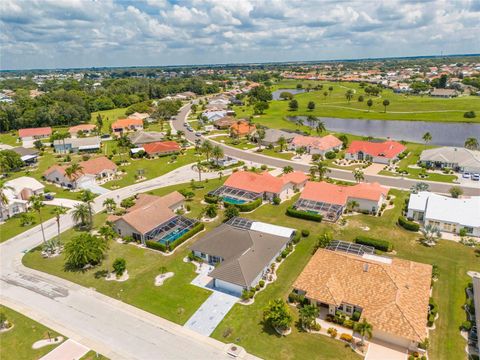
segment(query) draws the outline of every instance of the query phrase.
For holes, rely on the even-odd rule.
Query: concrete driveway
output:
[[[213,293],[190,318],[184,326],[202,335],[209,336],[223,319],[233,306],[237,302],[239,298],[219,291],[214,291]]]
[[[69,339],[63,343],[43,357],[39,360],[77,360],[82,358],[85,354],[89,352],[90,349],[72,339]]]
[[[406,360],[408,353],[407,349],[402,347],[379,341],[375,340],[370,342],[368,350],[364,360]]]
[[[51,200],[44,201],[44,204],[48,205],[57,206],[62,206],[66,208],[72,208],[76,205],[82,202],[80,201],[70,199],[60,198],[55,198]]]

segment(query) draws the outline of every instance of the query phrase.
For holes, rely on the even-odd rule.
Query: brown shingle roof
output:
[[[359,306],[363,308],[362,317],[367,319],[373,326],[374,334],[376,329],[415,341],[422,341],[427,335],[426,325],[428,310],[432,269],[431,265],[424,264],[396,258],[392,259],[391,263],[384,263],[341,252],[319,249],[312,258],[294,284],[295,288],[306,292],[306,297],[322,302],[339,306],[342,302]]]

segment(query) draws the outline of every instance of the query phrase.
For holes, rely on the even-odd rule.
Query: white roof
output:
[[[29,177],[23,176],[6,182],[5,185],[14,189],[14,192],[17,194],[21,192],[24,188],[30,189],[33,191],[43,190],[45,186],[37,180],[31,177]]]
[[[458,224],[463,226],[476,227],[480,227],[480,196],[475,197],[453,198],[432,193],[427,192],[428,198],[426,202],[425,215],[425,219]]]
[[[421,161],[436,161],[441,162],[458,164],[458,166],[463,167],[480,167],[480,151],[474,150],[458,147],[442,147],[438,148],[430,149],[422,151],[420,158]]]
[[[416,194],[411,194],[409,199],[408,208],[409,209],[419,211],[425,211],[428,198],[430,194],[430,192],[423,191]]]
[[[295,229],[280,226],[266,223],[262,222],[253,222],[250,229],[252,230],[270,234],[282,237],[288,237],[288,238],[292,235],[295,230]]]

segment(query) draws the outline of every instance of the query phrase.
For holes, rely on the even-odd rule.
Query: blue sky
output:
[[[319,1],[299,0],[194,0],[190,1],[150,0],[1,0],[0,5],[0,69],[75,67],[227,63],[403,56],[466,53],[480,53],[480,0],[413,1],[409,0],[360,1],[330,0]]]

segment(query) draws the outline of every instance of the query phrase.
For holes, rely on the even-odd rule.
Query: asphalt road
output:
[[[210,338],[97,292],[93,289],[85,288],[74,283],[23,266],[21,260],[25,252],[40,244],[42,240],[40,225],[0,244],[0,302],[99,352],[112,359],[198,359],[213,360],[230,358],[226,353],[226,345],[216,340]],[[105,198],[111,197],[118,201],[136,193],[176,184],[187,182],[197,174],[188,166],[184,166],[160,177],[114,191],[95,198],[94,209],[100,211]],[[52,219],[43,223],[47,240],[56,236],[56,221]],[[70,212],[61,217],[61,230],[65,231],[74,225]],[[219,176],[215,173],[204,173],[203,178],[213,178]],[[247,354],[243,358],[255,358]]]
[[[223,148],[225,155],[237,158],[247,162],[251,162],[263,164],[270,166],[282,168],[286,166],[291,166],[296,170],[308,173],[311,166],[305,164],[301,164],[293,161],[270,157],[256,153],[247,152],[215,141],[214,138],[210,138],[209,140],[219,145]],[[385,186],[407,190],[420,181],[403,178],[397,178],[379,175],[364,175],[366,181],[371,182],[377,182]],[[199,138],[193,132],[189,132],[183,125],[190,110],[190,104],[186,104],[181,110],[172,124],[175,129],[184,131],[187,139],[192,142]],[[328,174],[331,178],[348,181],[355,181],[352,172],[345,170],[330,168],[331,172]],[[454,185],[451,184],[428,181],[422,181],[430,185],[430,191],[434,192],[447,194],[449,189]],[[480,188],[461,185],[457,185],[463,189],[465,195],[480,195]]]

